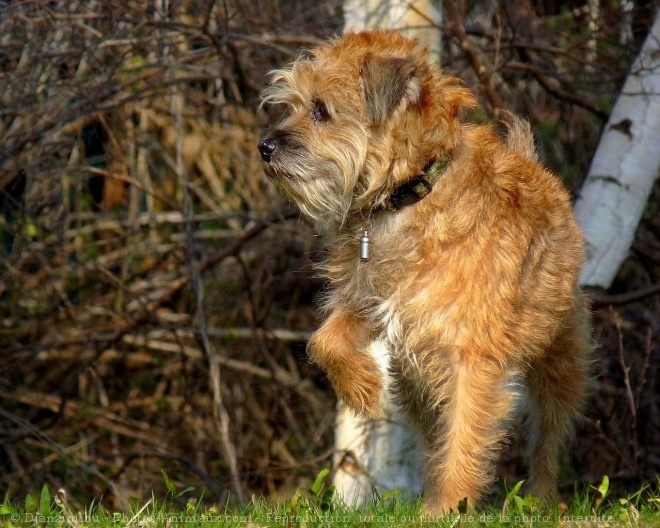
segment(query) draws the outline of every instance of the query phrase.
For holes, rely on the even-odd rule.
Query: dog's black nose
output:
[[[277,140],[270,138],[264,138],[259,141],[258,147],[261,157],[264,162],[270,162],[273,154],[277,148]]]

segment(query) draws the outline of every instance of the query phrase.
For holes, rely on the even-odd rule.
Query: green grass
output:
[[[660,487],[654,491],[647,487],[631,497],[617,500],[607,500],[609,484],[606,477],[598,488],[594,487],[586,493],[576,495],[570,507],[557,506],[553,511],[541,510],[538,499],[520,495],[520,483],[510,489],[501,488],[505,498],[503,507],[486,506],[478,511],[432,518],[420,515],[420,504],[404,500],[401,495],[395,492],[374,498],[371,503],[360,510],[342,505],[334,497],[333,488],[324,486],[327,470],[323,470],[311,488],[298,490],[290,500],[273,503],[258,498],[245,508],[228,508],[207,503],[202,495],[196,495],[192,487],[178,492],[165,473],[163,473],[169,493],[163,498],[154,497],[142,504],[135,503],[125,511],[109,511],[101,505],[92,503],[82,511],[75,510],[68,503],[63,490],[52,496],[48,487],[44,486],[39,498],[29,495],[19,504],[14,504],[7,496],[0,508],[0,526],[11,528],[30,526],[83,528],[88,527],[112,528],[121,527],[151,528],[184,526],[188,528],[235,527],[298,527],[302,528],[323,527],[421,527],[425,526],[454,527],[566,527],[573,528],[608,527],[660,527]],[[180,501],[187,499],[184,507]]]

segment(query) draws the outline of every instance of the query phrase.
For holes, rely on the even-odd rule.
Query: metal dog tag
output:
[[[371,246],[370,248],[371,241],[367,230],[364,230],[363,236],[361,237],[360,244],[360,259],[363,261],[369,261],[371,254]]]

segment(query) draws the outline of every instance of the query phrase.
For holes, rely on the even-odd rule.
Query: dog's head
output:
[[[461,133],[457,117],[460,106],[474,106],[473,96],[453,78],[442,76],[439,70],[426,60],[426,52],[418,48],[417,42],[394,32],[365,32],[350,35],[321,46],[302,56],[289,67],[271,72],[272,82],[262,95],[262,104],[281,108],[281,117],[262,137],[258,146],[267,175],[274,181],[322,228],[330,229],[342,225],[352,212],[362,212],[380,204],[391,191],[416,174],[433,159],[456,148]]]

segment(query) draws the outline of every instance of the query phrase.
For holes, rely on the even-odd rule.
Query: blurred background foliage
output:
[[[62,487],[83,504],[94,497],[113,507],[164,489],[161,468],[178,485],[206,487],[214,501],[260,493],[268,497],[286,496],[331,463],[335,399],[324,375],[305,357],[305,342],[317,323],[313,300],[322,286],[312,264],[322,256],[322,242],[264,177],[255,145],[266,121],[256,109],[269,70],[294,59],[300,50],[342,31],[341,1],[48,0],[0,2],[0,488],[14,498],[44,485]],[[596,18],[583,2],[527,1],[462,3],[463,26],[502,106],[530,118],[543,159],[577,193],[614,100],[658,6],[651,2],[600,2]],[[599,378],[591,407],[572,447],[572,467],[563,476],[563,491],[599,480],[606,473],[620,492],[654,480],[660,468],[659,297],[629,298],[620,294],[660,283],[660,192],[657,188],[636,242],[611,292],[594,294]],[[443,68],[465,80],[486,102],[494,100],[483,89],[482,77],[448,25],[438,28],[444,34]],[[506,451],[498,473],[514,480],[525,475],[515,442]],[[474,119],[487,119],[493,111],[488,104]]]

